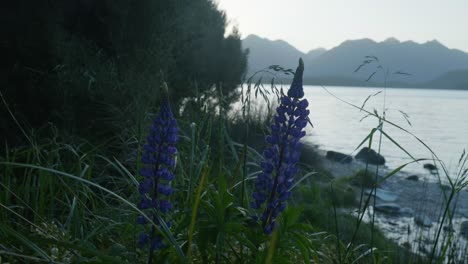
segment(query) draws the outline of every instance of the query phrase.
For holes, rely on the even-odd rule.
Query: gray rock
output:
[[[388,202],[393,202],[397,200],[398,199],[398,195],[395,193],[386,190],[380,189],[382,188],[377,188],[375,193],[373,193],[374,196],[383,201]],[[369,189],[364,192],[368,195],[370,195],[372,193],[372,189]]]
[[[349,155],[343,153],[332,151],[327,151],[326,158],[332,161],[342,163],[350,163],[353,161],[353,157]]]
[[[402,246],[407,249],[411,249],[411,244],[410,243],[406,241],[406,242],[403,243]]]
[[[449,226],[444,226],[443,229],[445,232],[452,232],[450,233],[454,232],[454,231],[453,227]]]
[[[406,180],[415,181],[419,181],[419,177],[416,175],[411,175],[407,177],[406,176]]]
[[[401,208],[398,204],[394,203],[379,203],[381,204],[376,204],[375,208],[375,212],[376,211],[399,217],[409,217],[413,216],[414,212],[411,208]]]
[[[409,208],[401,208],[400,211],[400,216],[410,217],[413,216],[414,212],[413,209]]]
[[[428,163],[427,163],[423,165],[423,169],[424,168],[432,172],[434,172],[438,169],[437,168],[434,164]]]
[[[417,225],[425,227],[431,227],[432,225],[432,220],[428,217],[425,215],[417,215],[416,217],[415,215],[414,221]]]
[[[385,158],[372,149],[367,148],[369,147],[363,147],[355,157],[356,159],[361,160],[370,164],[379,165],[384,165],[385,163]]]
[[[460,229],[460,233],[464,238],[468,239],[468,221],[463,221],[461,224]]]
[[[383,204],[379,204],[375,205],[375,211],[376,211],[389,214],[396,216],[398,216],[400,212],[401,208],[398,204],[392,203],[381,203]]]

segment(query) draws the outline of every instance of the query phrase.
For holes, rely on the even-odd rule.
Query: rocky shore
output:
[[[395,174],[386,180],[374,191],[370,189],[365,190],[365,198],[372,194],[370,205],[364,220],[374,219],[374,223],[388,236],[403,246],[410,247],[416,252],[426,254],[431,248],[440,225],[440,220],[446,208],[447,200],[451,190],[450,186],[438,183],[430,171],[427,167],[427,175],[416,175],[407,173],[403,170]],[[467,252],[468,242],[468,193],[466,189],[457,193],[450,205],[450,209],[453,214],[453,221],[451,227],[446,220],[443,225],[443,231],[440,240],[448,237],[449,232],[453,232],[453,240],[458,242],[463,252]],[[332,174],[335,180],[344,177],[351,177],[366,168],[365,160],[360,160],[341,153],[327,151],[320,153],[323,159],[322,163],[323,169]],[[379,159],[380,165],[368,164],[368,171],[373,173],[378,172],[378,179],[387,175],[395,168],[387,168]],[[355,213],[357,209],[353,209],[349,213]],[[360,189],[356,194],[360,197]],[[463,255],[464,260],[467,257]],[[374,209],[376,213],[373,215]]]

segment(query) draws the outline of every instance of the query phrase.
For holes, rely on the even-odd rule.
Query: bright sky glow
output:
[[[227,15],[231,27],[238,26],[243,38],[250,34],[254,34],[274,40],[283,39],[304,52],[320,47],[330,49],[349,39],[371,38],[377,41],[382,41],[389,37],[395,37],[401,41],[412,40],[421,43],[435,39],[450,48],[455,48],[468,52],[468,0],[338,0],[214,0]]]

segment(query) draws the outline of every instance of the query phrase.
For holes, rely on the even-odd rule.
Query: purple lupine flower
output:
[[[138,208],[142,210],[148,210],[147,214],[157,225],[159,222],[156,217],[155,213],[168,213],[172,208],[172,204],[168,199],[174,189],[169,185],[174,176],[171,171],[175,164],[175,155],[177,152],[175,145],[178,139],[178,129],[177,124],[172,112],[168,96],[167,85],[163,83],[162,99],[160,109],[151,126],[147,138],[147,142],[143,147],[143,153],[141,159],[144,166],[140,171],[140,175],[143,176],[139,186],[139,191],[141,198]],[[156,249],[162,248],[165,246],[161,235],[157,233],[154,225],[149,232],[140,234],[138,241],[140,247],[150,243],[150,255]],[[142,216],[137,217],[137,223],[144,225],[149,222]]]
[[[286,201],[291,194],[290,190],[294,181],[294,176],[297,172],[296,164],[299,160],[300,156],[301,143],[298,141],[306,135],[304,129],[308,122],[309,109],[307,111],[308,103],[307,99],[301,99],[304,95],[302,80],[304,66],[301,58],[298,67],[295,73],[293,81],[286,95],[283,94],[280,99],[280,104],[276,110],[276,114],[274,118],[274,122],[271,126],[271,134],[265,138],[268,145],[263,154],[263,160],[261,163],[262,171],[257,177],[255,184],[255,189],[252,195],[253,199],[250,206],[255,209],[264,209],[260,217],[264,233],[269,235],[277,226],[276,220],[278,216],[286,207]]]

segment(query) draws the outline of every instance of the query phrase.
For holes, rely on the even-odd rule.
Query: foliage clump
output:
[[[376,183],[376,178],[374,173],[368,170],[362,169],[358,171],[357,171],[353,177],[352,175],[352,183],[357,186],[363,186],[367,188],[374,188]]]

